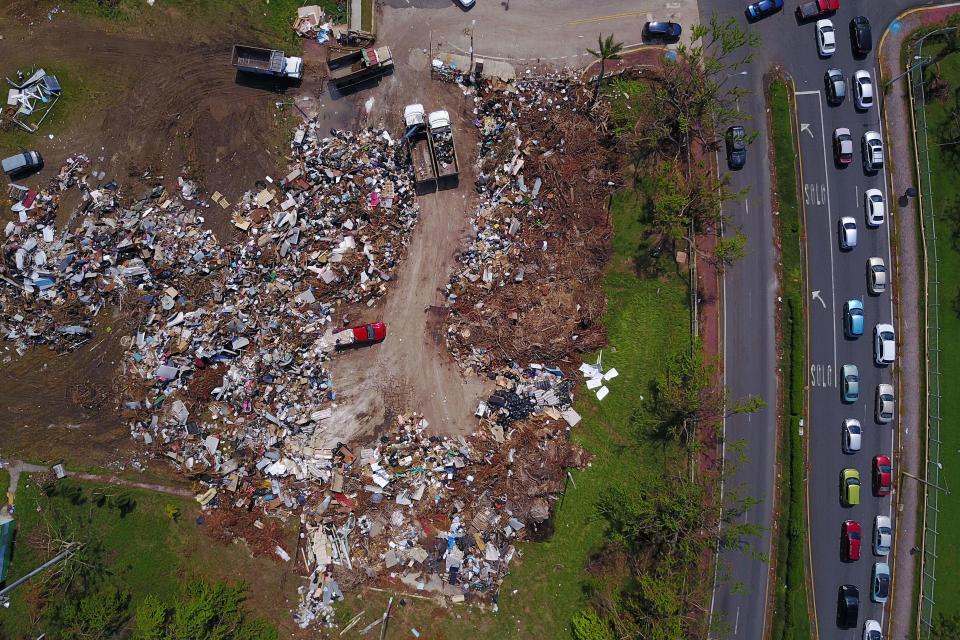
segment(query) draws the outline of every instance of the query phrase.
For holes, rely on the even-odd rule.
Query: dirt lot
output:
[[[454,86],[430,82],[425,69],[403,69],[377,86],[343,98],[322,91],[322,66],[310,62],[323,53],[307,48],[307,76],[302,86],[289,88],[238,82],[228,57],[233,42],[259,42],[256,35],[237,26],[219,25],[203,32],[203,37],[173,29],[162,30],[162,38],[124,32],[104,33],[104,23],[75,16],[23,14],[22,4],[6,7],[9,28],[0,29],[1,72],[11,75],[19,68],[69,69],[80,75],[91,96],[66,122],[26,139],[46,157],[46,169],[28,182],[40,185],[71,153],[86,152],[107,181],[115,178],[128,194],[136,194],[160,182],[175,189],[177,176],[194,176],[209,193],[217,189],[233,202],[267,175],[278,175],[290,130],[301,113],[290,105],[278,110],[277,101],[291,103],[335,128],[377,123],[399,132],[401,106],[415,98],[426,100],[429,109],[445,107],[458,119],[458,149],[464,173],[460,188],[421,198],[422,216],[408,251],[407,262],[387,299],[376,308],[351,313],[351,320],[385,319],[390,325],[390,338],[378,347],[347,353],[331,366],[341,405],[339,429],[328,435],[328,441],[347,440],[371,433],[396,411],[416,408],[445,433],[463,433],[474,429],[473,410],[486,387],[481,380],[464,381],[444,347],[440,307],[455,253],[468,232],[473,180],[474,130],[467,118],[471,104]],[[4,391],[0,422],[15,428],[5,439],[5,454],[33,458],[61,457],[100,466],[130,455],[131,443],[114,404],[109,401],[123,327],[118,324],[72,355],[37,352],[11,359],[0,374]],[[210,209],[207,222],[225,242],[233,235],[227,212]],[[100,323],[106,328],[118,320],[104,315]],[[429,85],[429,101],[418,96]],[[52,139],[42,134],[56,130]]]

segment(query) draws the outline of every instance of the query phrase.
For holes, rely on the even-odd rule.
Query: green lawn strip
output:
[[[787,395],[784,399],[788,420],[781,438],[780,465],[787,473],[783,474],[778,498],[779,524],[777,534],[777,572],[773,636],[774,640],[810,638],[810,632],[805,583],[805,543],[803,442],[799,432],[803,409],[805,359],[804,322],[800,241],[801,220],[798,198],[794,142],[791,124],[793,119],[786,82],[778,78],[769,86],[768,95],[771,114],[779,213],[776,217],[783,265],[781,332],[782,369],[784,373],[783,385]]]
[[[924,72],[928,79],[937,69],[948,86],[948,97],[941,101],[928,99],[927,108],[928,146],[935,218],[939,290],[940,396],[941,485],[952,489],[951,495],[940,494],[938,524],[935,600],[934,613],[960,614],[960,547],[952,542],[951,533],[960,529],[960,433],[956,426],[960,421],[960,395],[952,391],[960,384],[960,270],[960,252],[951,236],[957,225],[950,217],[960,209],[960,156],[951,154],[948,147],[941,146],[938,134],[946,124],[956,91],[960,88],[960,55],[952,54]],[[923,50],[924,56],[935,56],[942,45],[928,41]],[[926,181],[926,168],[921,166],[921,179]]]
[[[86,482],[61,481],[61,486],[77,485],[82,489],[83,501],[75,505],[62,495],[46,496],[31,476],[24,474],[20,478],[15,516],[17,527],[8,583],[46,561],[50,556],[35,544],[39,533],[46,525],[45,514],[57,512],[91,532],[103,545],[107,574],[105,580],[127,590],[131,596],[131,613],[146,594],[152,593],[163,599],[176,596],[184,584],[194,578],[204,577],[214,580],[247,580],[251,586],[250,599],[256,611],[278,624],[288,623],[287,607],[277,608],[277,597],[282,594],[292,599],[296,586],[281,575],[289,572],[287,565],[264,559],[252,558],[242,545],[225,546],[213,541],[200,531],[195,519],[200,513],[195,501],[157,493]],[[12,593],[11,606],[0,618],[0,638],[26,638],[34,630],[30,623],[26,597],[30,588],[39,578],[35,578]],[[97,507],[91,497],[96,490],[110,496],[126,493],[137,502],[132,512],[123,517],[109,505]],[[175,521],[166,512],[167,504],[179,507],[180,517]],[[287,544],[292,549],[296,539],[295,531]],[[269,603],[257,601],[264,594],[268,595]]]
[[[6,503],[6,494],[9,487],[10,481],[10,477],[8,471],[4,469],[0,469],[0,504],[5,505]]]
[[[361,0],[361,30],[365,32],[369,32],[373,31],[373,28],[375,16],[375,6],[373,0]]]
[[[406,634],[412,626],[426,637],[442,637],[452,640],[474,640],[478,633],[495,638],[569,638],[572,615],[589,606],[583,588],[592,583],[586,568],[592,555],[604,544],[605,523],[596,516],[596,501],[613,487],[640,473],[662,473],[665,465],[681,457],[639,443],[630,425],[630,416],[649,394],[649,386],[666,353],[690,341],[687,287],[678,275],[647,279],[637,277],[633,270],[636,254],[645,245],[646,231],[637,221],[638,207],[644,200],[626,192],[613,199],[614,255],[603,284],[610,304],[604,322],[609,334],[609,346],[603,352],[604,367],[616,367],[620,375],[609,383],[610,393],[601,403],[582,386],[578,390],[576,408],[584,418],[572,436],[594,456],[590,468],[572,472],[573,479],[554,516],[555,531],[550,541],[519,544],[520,558],[512,563],[500,593],[500,611],[494,615],[468,607],[454,607],[452,616],[439,612],[435,603],[407,598],[405,606],[394,610],[396,618],[392,624]],[[339,617],[347,619],[363,610],[381,613],[388,595],[369,591],[360,598],[348,593]],[[593,362],[595,355],[583,358]]]

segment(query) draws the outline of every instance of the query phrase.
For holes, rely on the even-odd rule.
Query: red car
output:
[[[860,559],[861,539],[861,526],[859,522],[852,520],[847,520],[843,522],[842,531],[842,548],[844,557],[848,561],[856,561]]]
[[[878,455],[873,458],[872,469],[872,486],[874,495],[880,497],[889,495],[892,490],[892,464],[890,458],[886,455]]]
[[[382,322],[375,322],[363,325],[350,327],[346,327],[342,330],[348,330],[352,331],[355,344],[383,341],[386,335],[386,325]]]

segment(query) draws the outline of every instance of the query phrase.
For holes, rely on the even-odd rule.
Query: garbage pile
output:
[[[296,618],[300,627],[331,620],[331,603],[338,598],[342,581],[356,575],[389,586],[444,595],[456,603],[494,597],[516,552],[515,543],[548,519],[552,503],[564,489],[566,468],[586,465],[586,453],[570,443],[557,419],[560,407],[569,412],[569,396],[556,398],[557,420],[541,413],[507,427],[494,421],[493,414],[481,420],[481,429],[475,434],[453,440],[430,435],[428,422],[416,413],[398,416],[391,430],[373,446],[356,451],[342,445],[332,452],[323,482],[324,498],[316,494],[301,515],[301,552],[311,573],[309,586],[303,588]],[[513,392],[528,384],[548,383],[548,393],[559,386],[559,376],[541,369],[513,370],[514,380],[504,376],[497,382]]]
[[[579,365],[577,353],[593,351],[605,343],[605,331],[599,322],[607,304],[601,286],[602,271],[609,254],[611,229],[608,207],[609,196],[620,182],[617,162],[588,115],[588,94],[578,82],[557,76],[544,79],[518,81],[511,91],[496,89],[489,83],[481,84],[475,97],[475,123],[480,133],[477,187],[481,199],[473,215],[474,242],[458,256],[460,264],[446,288],[451,308],[447,330],[447,344],[463,369],[490,371],[516,361],[550,361],[569,373]]]
[[[455,163],[454,154],[454,145],[452,129],[448,128],[432,132],[434,149],[437,161],[443,169]]]
[[[37,190],[14,184],[9,185],[7,194],[18,219],[8,221],[4,227],[3,250],[0,278],[7,286],[0,301],[0,331],[5,339],[15,343],[18,354],[23,355],[31,345],[46,344],[61,351],[70,349],[88,340],[92,333],[92,321],[104,304],[106,297],[136,284],[146,271],[139,256],[140,249],[128,236],[136,222],[116,213],[120,188],[113,181],[100,188],[90,188],[87,173],[89,159],[82,154],[67,159],[45,188]],[[59,202],[66,192],[75,188],[81,192],[81,202],[76,213],[84,215],[81,226],[57,231],[56,221]]]

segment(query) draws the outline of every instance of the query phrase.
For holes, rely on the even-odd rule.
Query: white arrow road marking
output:
[[[801,132],[805,132],[809,134],[814,139],[814,135],[810,128],[811,126],[810,124],[806,123],[801,123]]]
[[[826,309],[826,305],[825,302],[820,295],[820,290],[816,290],[812,292],[812,299],[820,301],[823,306],[824,309]]]

